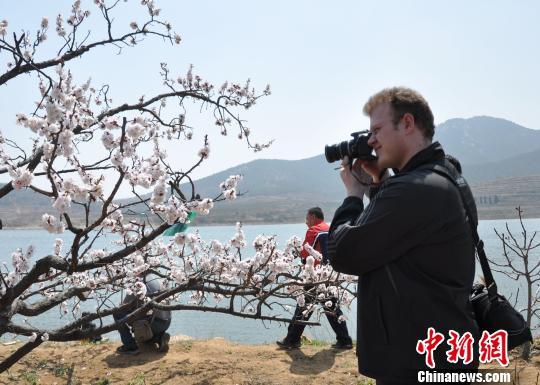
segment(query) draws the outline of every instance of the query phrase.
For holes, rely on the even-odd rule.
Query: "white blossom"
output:
[[[139,139],[144,133],[145,132],[145,128],[142,124],[138,123],[132,123],[128,125],[127,124],[126,131],[127,135],[132,139],[135,140]]]
[[[48,142],[47,142],[42,145],[43,152],[43,156],[45,161],[49,162],[52,158],[53,153],[54,149],[54,145]]]
[[[9,171],[10,176],[13,178],[12,183],[13,187],[17,190],[30,186],[33,178],[33,174],[29,171],[21,168],[11,169]]]
[[[111,164],[118,168],[123,169],[124,163],[123,165],[124,159],[124,158],[121,151],[117,149],[111,157]]]
[[[154,204],[160,204],[164,202],[166,197],[166,190],[165,181],[162,177],[160,179],[156,185],[155,185],[151,201]]]
[[[14,268],[17,273],[27,272],[28,270],[28,261],[24,254],[23,254],[21,249],[19,247],[19,249],[12,253],[12,263]]]
[[[8,287],[12,287],[13,286],[18,282],[19,276],[20,275],[15,272],[10,272],[6,277],[5,279]]]
[[[108,129],[116,129],[120,127],[121,127],[121,125],[116,117],[106,117],[102,122],[101,124],[103,128]]]
[[[211,248],[212,252],[216,254],[220,254],[223,250],[223,245],[217,240],[212,240],[211,243]]]
[[[0,21],[0,37],[4,38],[7,32],[8,22],[8,21],[4,19],[5,20]]]
[[[238,182],[243,178],[242,175],[231,175],[226,181],[221,183],[219,188],[223,191],[224,191],[232,189],[236,189]]]
[[[147,290],[145,283],[137,280],[129,289],[133,295],[134,295],[140,299],[142,299],[146,296]]]
[[[200,201],[189,202],[186,206],[190,209],[198,213],[198,214],[207,215],[213,207],[214,205],[213,200],[210,198],[206,198]]]
[[[57,122],[61,119],[62,115],[62,111],[57,103],[52,100],[52,98],[49,98],[46,104],[46,115],[47,123],[51,124]]]
[[[227,200],[235,200],[237,197],[236,191],[235,189],[232,189],[224,191],[224,195]]]
[[[187,278],[187,277],[184,271],[180,269],[176,268],[172,268],[171,271],[170,275],[173,280],[181,284],[186,282]]]
[[[58,220],[57,218],[52,215],[45,213],[42,217],[42,225],[48,232],[53,233],[60,233],[64,232],[65,228],[65,226],[62,221]]]
[[[307,251],[309,255],[315,259],[315,260],[322,261],[322,254],[320,253],[307,243],[303,246],[306,251]]]
[[[176,233],[174,237],[174,242],[179,245],[184,245],[186,240],[186,234],[184,233]]]
[[[231,246],[237,248],[242,248],[246,246],[246,242],[241,223],[237,221],[236,228],[236,232],[234,236],[230,241]]]
[[[116,147],[118,145],[117,144],[111,131],[107,130],[105,130],[102,135],[101,138],[102,143],[104,147],[108,150],[110,150]]]
[[[59,211],[60,215],[66,212],[71,206],[71,196],[66,192],[64,192],[57,197],[52,206]]]
[[[209,156],[210,150],[209,145],[205,145],[200,151],[199,149],[198,156],[201,157],[203,159],[207,159]]]
[[[55,239],[54,248],[54,255],[56,256],[60,256],[62,247],[63,245],[63,240],[59,238],[57,238]]]

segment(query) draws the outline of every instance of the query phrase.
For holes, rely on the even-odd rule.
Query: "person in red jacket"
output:
[[[306,224],[308,227],[303,244],[307,244],[311,246],[323,256],[323,261],[315,260],[315,266],[321,263],[328,263],[326,257],[327,241],[329,226],[324,220],[324,215],[320,207],[313,207],[308,210],[306,217]],[[349,335],[346,322],[338,318],[343,314],[337,302],[337,298],[331,298],[332,305],[330,308],[325,307],[325,313],[330,325],[336,334],[337,342],[331,346],[336,349],[352,349],[352,340]],[[275,341],[280,348],[288,349],[299,348],[301,345],[301,337],[306,325],[290,322],[287,335],[283,340]],[[313,286],[306,286],[305,305],[303,306],[297,305],[293,319],[294,320],[308,321],[313,311],[303,314],[307,307],[317,300],[315,291]],[[300,256],[304,265],[309,254],[303,246]]]
[[[326,254],[326,242],[321,242],[321,239],[326,239],[329,229],[329,225],[324,220],[324,215],[322,211],[319,207],[315,207],[308,210],[305,222],[308,227],[303,244],[303,245],[308,244],[321,254]],[[306,259],[309,255],[308,251],[303,246],[300,255],[303,264],[305,264]],[[315,265],[319,265],[321,261],[315,259]]]

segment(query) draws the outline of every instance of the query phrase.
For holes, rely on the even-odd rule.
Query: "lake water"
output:
[[[222,314],[190,311],[178,311],[173,314],[173,321],[169,331],[173,334],[181,334],[200,339],[223,337],[236,342],[259,344],[272,342],[285,336],[288,325],[239,318]],[[35,248],[35,257],[51,253],[55,238],[59,237],[64,239],[64,247],[68,247],[71,237],[67,234],[58,235],[37,230],[0,230],[0,262],[4,262],[11,266],[11,253],[18,248],[25,250],[31,243]],[[521,237],[521,228],[518,220],[480,220],[478,231],[484,241],[487,256],[502,262],[502,244],[493,229],[506,233],[506,223],[516,237]],[[257,234],[276,235],[280,249],[291,236],[296,235],[303,238],[307,227],[303,224],[255,225],[244,225],[243,229],[248,241],[246,256],[253,251],[251,243]],[[231,238],[235,231],[234,226],[207,226],[198,228],[204,240],[217,239],[224,243]],[[525,287],[495,271],[494,275],[501,293],[509,297],[514,295],[520,287],[520,304],[525,302]],[[328,341],[333,341],[335,337],[326,319],[322,317],[320,326],[306,327],[306,334],[312,338]],[[31,323],[35,325],[45,325],[49,328],[54,328],[65,324],[67,320],[59,318],[58,310],[53,309]],[[349,333],[355,338],[356,322],[356,301],[354,301],[350,310],[342,309],[348,318]],[[525,219],[524,223],[528,234],[532,235],[535,231],[540,232],[540,219]],[[102,237],[94,247],[109,247],[113,237]],[[530,254],[531,264],[538,262],[540,258],[540,247]],[[112,339],[118,338],[116,333],[109,333],[108,337]],[[481,275],[481,268],[477,262],[477,277]],[[194,231],[198,227],[193,227],[187,231]]]

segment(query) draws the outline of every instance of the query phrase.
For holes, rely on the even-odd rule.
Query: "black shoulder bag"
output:
[[[439,165],[430,165],[429,169],[446,178],[454,184],[459,190],[466,213],[469,220],[473,239],[485,280],[485,285],[481,284],[477,284],[473,286],[470,298],[475,314],[475,317],[481,331],[486,330],[491,333],[500,330],[505,330],[508,334],[508,351],[528,341],[532,341],[532,336],[531,331],[522,315],[516,310],[512,306],[505,297],[497,292],[497,286],[495,282],[484,250],[484,243],[480,238],[473,220],[472,211],[470,204],[466,198],[467,194],[472,197],[472,195],[465,179],[456,171],[456,176],[453,176],[449,168]]]

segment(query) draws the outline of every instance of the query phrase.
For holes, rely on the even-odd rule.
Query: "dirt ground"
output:
[[[45,343],[24,358],[7,372],[0,374],[0,384],[37,384],[106,385],[113,384],[146,385],[155,384],[218,385],[303,385],[307,384],[322,385],[374,385],[374,381],[358,374],[356,357],[353,350],[339,351],[331,349],[329,345],[317,341],[304,344],[300,350],[283,351],[272,345],[246,345],[233,343],[220,338],[205,341],[184,339],[176,337],[171,340],[171,348],[167,354],[157,353],[149,348],[143,349],[139,355],[125,356],[114,353],[118,343],[110,342],[96,344],[82,343]],[[540,384],[540,356],[535,356],[529,364],[513,357],[509,367],[515,384],[530,385]],[[0,346],[0,359],[14,350],[20,345]]]

